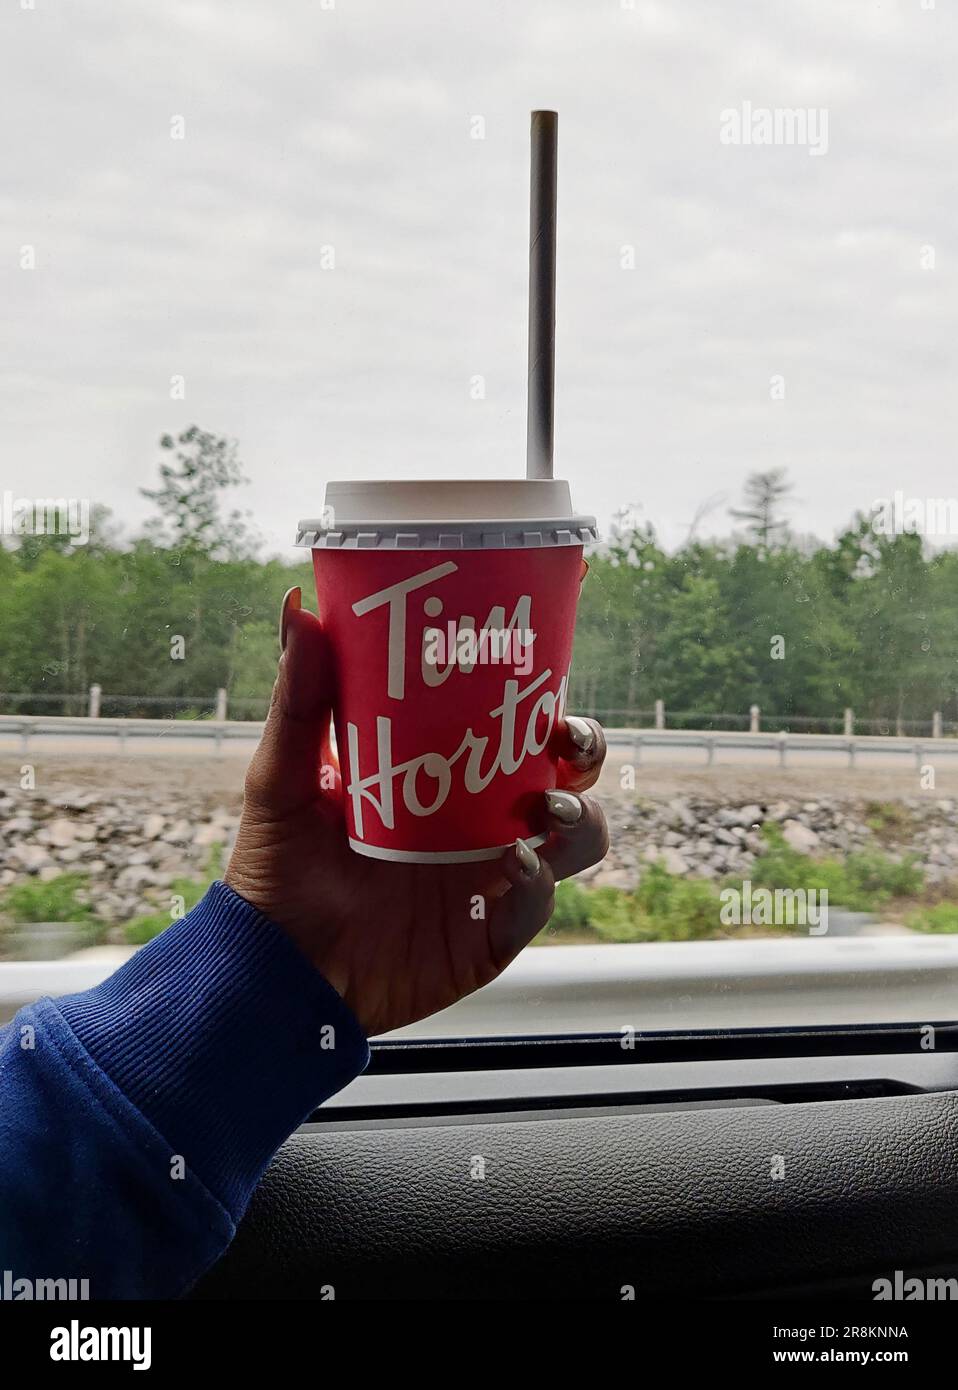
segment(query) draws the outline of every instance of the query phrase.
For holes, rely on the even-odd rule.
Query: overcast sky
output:
[[[251,482],[242,495],[270,550],[288,551],[298,518],[318,512],[328,477],[521,476],[524,468],[529,109],[560,111],[556,471],[570,479],[577,505],[606,521],[617,506],[636,504],[673,544],[713,493],[734,504],[750,470],[786,466],[796,485],[793,524],[826,537],[878,495],[954,496],[956,289],[956,21],[946,0],[927,10],[920,0],[728,0],[540,0],[230,0],[36,0],[6,3],[0,15],[2,487],[30,496],[90,496],[132,527],[149,509],[136,490],[155,480],[158,435],[192,423],[237,437]],[[722,112],[743,106],[826,110],[828,151],[722,144]],[[706,532],[728,528],[723,506],[704,523]],[[21,269],[22,247],[35,247],[36,269]],[[185,378],[185,400],[170,399],[174,376]],[[771,378],[784,377],[785,400],[772,400]],[[634,247],[634,270],[622,269],[623,247]],[[485,399],[472,399],[475,376],[485,378]],[[335,268],[323,269],[323,247],[334,247]]]

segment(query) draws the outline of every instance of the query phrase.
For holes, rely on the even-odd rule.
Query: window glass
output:
[[[0,565],[0,980],[0,1010],[99,976],[190,908],[222,870],[238,825],[244,773],[275,675],[280,598],[293,583],[312,588],[312,567],[293,544],[298,520],[320,513],[327,479],[521,478],[525,459],[528,111],[545,100],[561,113],[556,408],[557,469],[601,531],[582,590],[568,707],[605,725],[610,750],[598,789],[612,832],[606,861],[560,886],[551,925],[494,988],[411,1030],[426,1035],[911,1020],[948,1017],[958,968],[958,510],[947,442],[955,434],[952,160],[955,17],[942,5],[556,3],[446,7],[433,0],[180,6],[79,4],[55,15],[25,4],[0,16],[3,268]]]

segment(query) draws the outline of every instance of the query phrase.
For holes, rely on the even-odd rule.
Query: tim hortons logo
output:
[[[426,751],[402,763],[394,763],[392,755],[392,717],[380,714],[376,720],[375,770],[361,776],[363,754],[358,726],[347,722],[349,776],[346,791],[351,801],[357,838],[364,838],[363,820],[364,802],[374,809],[385,829],[395,829],[395,781],[401,779],[401,802],[413,817],[428,817],[442,808],[453,789],[454,769],[464,792],[477,796],[498,776],[512,776],[528,757],[542,753],[565,703],[567,678],[564,674],[554,690],[548,687],[553,674],[551,667],[531,676],[526,684],[513,677],[504,682],[501,702],[488,712],[488,719],[498,721],[495,739],[467,727],[455,752]],[[445,608],[439,592],[441,581],[459,569],[449,560],[370,595],[353,604],[353,612],[360,618],[386,607],[388,611],[387,694],[390,701],[405,702],[410,684],[406,667],[407,626],[412,594],[427,618],[437,619]],[[461,661],[462,645],[455,643],[449,661],[442,666],[435,661],[434,630],[427,626],[423,632],[418,675],[424,687],[434,688],[446,682],[454,667],[467,677],[474,668],[475,644],[463,644],[470,649],[466,661]],[[523,654],[533,643],[531,595],[521,595],[507,623],[504,606],[493,606],[480,633],[509,634]],[[475,616],[460,615],[456,631],[476,634]],[[429,790],[425,800],[420,793],[421,778]],[[523,736],[516,751],[517,726]]]

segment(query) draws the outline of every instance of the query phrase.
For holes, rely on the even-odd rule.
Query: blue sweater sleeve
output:
[[[282,932],[222,883],[214,885],[196,908],[135,954],[121,969],[92,990],[27,1006],[0,1034],[0,1269],[17,1278],[87,1279],[90,1298],[174,1297],[186,1291],[226,1248],[258,1180],[278,1147],[309,1113],[362,1071],[370,1059],[366,1039],[347,1005]]]

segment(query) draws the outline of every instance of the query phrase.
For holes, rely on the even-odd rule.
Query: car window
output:
[[[319,512],[328,479],[521,478],[524,464],[528,111],[545,90],[561,114],[556,405],[557,468],[600,531],[588,548],[566,709],[601,721],[610,749],[596,793],[611,824],[608,858],[559,886],[551,924],[495,986],[410,1030],[420,1036],[939,1020],[950,1017],[958,964],[958,510],[946,441],[953,435],[951,226],[947,168],[954,20],[940,7],[575,5],[466,7],[452,20],[430,0],[402,5],[293,4],[297,23],[263,6],[72,8],[52,26],[28,6],[2,16],[4,175],[3,460],[0,532],[0,1016],[30,997],[91,983],[189,909],[223,871],[240,817],[244,773],[270,700],[283,592],[314,583],[296,523]]]

